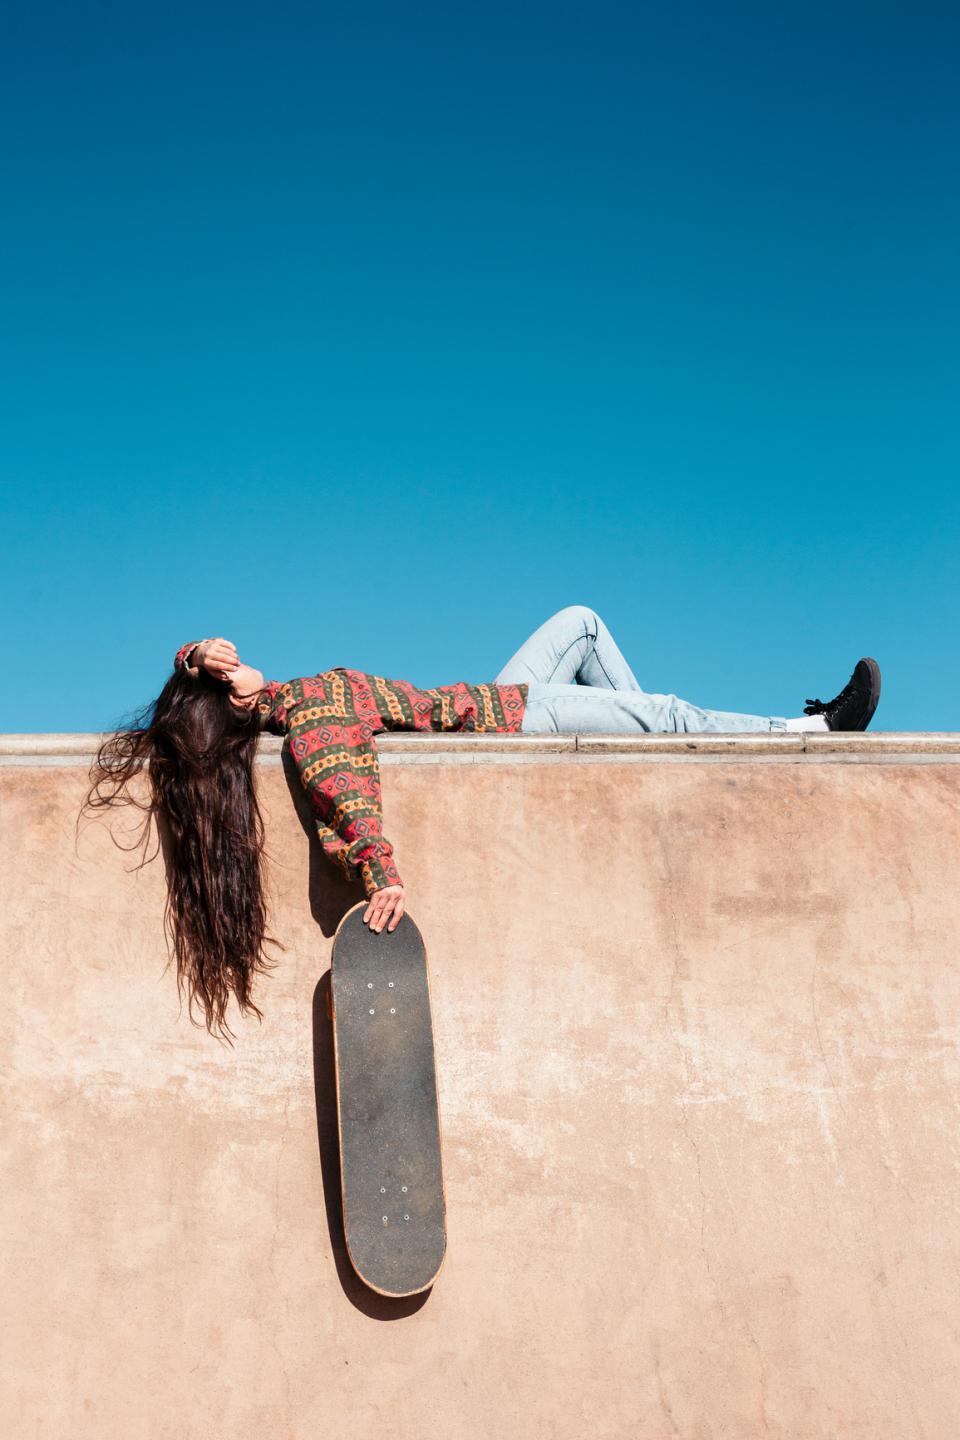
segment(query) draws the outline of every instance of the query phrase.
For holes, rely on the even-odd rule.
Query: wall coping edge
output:
[[[711,733],[626,735],[594,733],[579,735],[478,734],[457,732],[383,732],[377,736],[377,750],[397,762],[435,758],[469,760],[504,753],[527,759],[550,755],[606,757],[701,756],[761,757],[800,756],[870,757],[883,755],[920,756],[960,756],[960,732]],[[105,736],[94,733],[0,733],[0,764],[28,757],[36,763],[69,759],[91,761]],[[265,734],[259,742],[258,758],[270,762],[280,755],[283,738]]]

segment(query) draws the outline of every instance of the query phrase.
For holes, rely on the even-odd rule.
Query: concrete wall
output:
[[[3,1395],[1,1433],[19,1440],[282,1440],[510,1437],[751,1440],[758,1436],[954,1440],[958,1423],[960,1225],[958,1208],[960,737],[649,737],[643,741],[398,736],[383,743],[385,818],[430,955],[445,1149],[450,1250],[431,1294],[392,1304],[355,1283],[342,1245],[325,980],[335,922],[356,899],[309,844],[274,745],[266,742],[258,778],[269,819],[271,921],[287,952],[261,993],[266,1021],[242,1024],[232,1053],[180,1017],[162,933],[163,877],[159,860],[138,873],[98,821],[73,835],[92,737],[3,737],[0,743],[0,891],[4,945]]]

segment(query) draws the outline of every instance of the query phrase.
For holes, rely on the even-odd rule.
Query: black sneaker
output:
[[[880,695],[881,682],[879,664],[872,658],[865,657],[859,660],[848,683],[838,695],[828,702],[808,699],[803,713],[807,715],[823,714],[829,730],[844,731],[862,731],[866,729],[877,707]]]

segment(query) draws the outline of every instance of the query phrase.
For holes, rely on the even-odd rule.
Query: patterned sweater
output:
[[[285,742],[309,798],[323,851],[348,879],[360,879],[368,896],[384,886],[402,884],[389,841],[383,836],[379,764],[374,735],[385,730],[450,731],[519,733],[529,693],[527,684],[464,683],[421,689],[409,683],[341,667],[284,682],[267,681],[256,705],[264,728],[287,738]],[[196,642],[188,642],[176,652],[174,668],[186,668]]]

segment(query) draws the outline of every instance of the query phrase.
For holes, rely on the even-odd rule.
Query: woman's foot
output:
[[[866,729],[876,710],[880,695],[881,681],[879,666],[875,659],[864,657],[858,661],[847,685],[829,702],[808,699],[803,714],[810,716],[822,716],[829,730],[844,731],[862,731]]]

